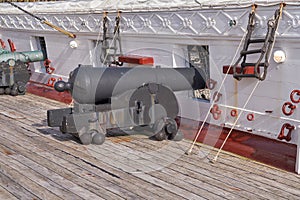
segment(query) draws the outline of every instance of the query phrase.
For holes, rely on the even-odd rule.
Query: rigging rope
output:
[[[239,119],[243,113],[246,107],[254,93],[254,92],[258,86],[261,81],[259,80],[258,80],[255,85],[249,96],[246,101],[243,107],[239,113],[232,126],[230,130],[222,144],[213,160],[211,161],[216,162],[219,155],[224,146],[232,132],[237,123]]]
[[[97,38],[94,50],[92,56],[92,58],[95,57],[97,47],[98,47],[100,39],[101,33],[101,25],[99,31]],[[103,14],[102,20],[103,19],[107,16],[107,12],[105,11]]]
[[[116,46],[116,38],[118,34],[119,36],[120,30],[120,25],[121,15],[121,11],[117,11],[116,23],[114,29],[113,33],[112,42],[110,42],[107,49],[111,49],[111,48],[113,45]],[[104,12],[102,20],[103,24],[103,38],[102,45],[106,38],[104,38],[108,36],[106,36],[108,29],[106,28],[108,28],[105,23],[108,21],[107,16],[108,12]],[[99,29],[99,33],[97,38],[97,42],[96,42],[92,57],[95,57],[96,53],[96,49],[97,49],[99,44],[101,33],[101,29]],[[108,53],[105,53],[105,56],[102,61],[101,56],[99,57],[103,64],[107,62],[106,61],[108,57]],[[119,44],[120,52],[122,53],[120,41],[119,40]],[[115,59],[115,54],[114,57]]]
[[[98,47],[101,35],[101,25],[100,25],[98,34],[94,50],[92,54],[92,58],[94,58],[96,54],[96,50]],[[109,12],[105,11],[104,10],[102,19],[105,19],[105,16],[106,18],[108,13]],[[106,0],[103,4],[108,4],[110,0]],[[103,63],[105,63],[107,58],[107,53],[106,56],[104,58]],[[116,40],[115,39],[116,35],[114,32],[113,39],[112,41]],[[111,42],[110,46],[109,44],[109,49],[111,48],[113,44],[112,43],[114,42]],[[119,17],[120,12],[119,9],[117,12]],[[119,4],[120,4],[122,0],[119,0]],[[96,65],[97,63],[97,58],[99,57],[96,57]],[[119,24],[117,28],[120,29]],[[100,61],[100,57],[101,57],[100,55],[99,59]],[[102,21],[103,23],[103,20]]]
[[[202,122],[201,126],[198,131],[190,147],[186,153],[187,155],[191,153],[194,146],[208,118],[210,113],[210,111],[213,107],[214,103],[216,102],[217,96],[218,95],[216,95],[211,104],[208,110],[203,122]],[[248,31],[246,31],[243,36],[240,42],[233,58],[230,64],[230,66],[232,66],[239,52],[240,46],[241,48],[242,43],[246,36],[247,32]],[[217,93],[220,93],[221,90],[229,73],[231,67],[228,67],[228,68],[218,90]]]
[[[196,142],[207,120],[211,110],[215,102],[217,97],[215,97],[212,102],[210,108],[209,108],[205,118],[192,143],[190,147],[186,153],[187,155],[191,153]],[[243,36],[235,54],[231,62],[230,66],[227,70],[225,76],[222,81],[220,86],[218,90],[218,93],[220,93],[222,87],[223,87],[225,80],[227,77],[230,69],[233,64],[234,60],[235,60],[243,41],[244,40],[246,36],[248,31],[246,31]],[[219,151],[221,151],[231,133],[237,122],[239,118],[241,113],[240,113],[235,121],[235,122],[231,128],[231,129],[228,135],[224,141]],[[244,110],[254,92],[258,85],[260,81],[258,81],[255,86],[247,100],[243,108],[243,110]],[[282,3],[280,5],[280,17],[281,19],[282,11],[282,10],[285,5],[286,4]],[[258,5],[254,4],[253,3],[251,13],[254,12],[257,6]],[[273,42],[271,50],[272,48],[273,50],[274,44]],[[277,32],[278,27],[277,25],[276,30]],[[215,160],[218,158],[216,157],[214,160]],[[275,38],[274,36],[274,40],[275,42]],[[217,156],[219,154],[218,152]]]
[[[244,112],[245,108],[253,95],[253,94],[255,90],[258,86],[261,81],[259,80],[258,80],[250,94],[241,111],[235,121],[226,137],[218,151],[216,155],[212,161],[212,162],[216,162],[219,155],[224,146],[231,134],[239,119],[243,112]],[[279,19],[278,24],[276,28],[275,33],[277,32],[279,25],[280,20],[282,16],[283,7],[286,5],[283,3],[280,4]],[[272,44],[271,51],[273,50],[276,39],[276,33],[274,37],[274,42]],[[270,58],[270,56],[268,59],[269,62]]]

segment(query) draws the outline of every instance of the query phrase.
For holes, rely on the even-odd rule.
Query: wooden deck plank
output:
[[[182,188],[177,187],[177,188],[171,184],[168,185],[168,183],[163,184],[168,186],[167,188],[170,190],[178,190],[182,192],[180,193],[184,193],[181,195],[184,195],[189,196],[189,194],[191,198],[193,197],[195,199],[199,198],[198,199],[201,197],[188,193],[187,192],[187,191],[180,189]],[[120,165],[119,161],[118,163],[116,163],[114,164]],[[122,154],[120,158],[124,157],[123,156]],[[110,157],[109,159],[111,159]]]
[[[33,135],[32,134],[31,132],[29,136]],[[63,145],[62,147],[64,147]]]
[[[238,162],[228,162],[229,158],[229,156],[228,155],[226,160],[225,157],[219,157],[218,163],[216,163],[222,171],[226,172],[242,172],[241,174],[241,178],[244,178],[245,182],[252,182],[258,185],[260,184],[261,186],[266,187],[265,189],[269,192],[273,192],[274,194],[281,195],[283,199],[285,196],[286,198],[291,194],[298,196],[300,194],[300,190],[298,190],[299,185],[300,181],[299,179],[299,175],[294,174],[289,172],[285,172],[285,174],[289,174],[298,177],[298,181],[294,183],[292,188],[288,188],[284,191],[282,191],[282,187],[286,187],[286,178],[282,179],[283,181],[279,182],[274,180],[273,179],[272,177],[266,178],[261,174],[259,169],[263,166],[265,165],[257,163],[256,164],[256,168],[246,166],[242,159],[239,159]],[[194,165],[198,163],[203,160],[198,157],[196,157],[195,162],[190,164]],[[270,171],[281,171],[280,169],[276,169],[270,170],[273,167],[269,167],[269,172]],[[184,158],[186,158],[187,157],[182,157],[182,161],[184,162],[188,162],[189,160]],[[249,162],[253,162],[254,161],[246,160]],[[216,152],[212,154],[215,155]],[[230,159],[233,156],[231,155]],[[212,160],[213,156],[211,156]],[[203,163],[201,163],[202,167]],[[209,168],[206,169],[209,170]],[[239,167],[242,166],[244,167]],[[257,169],[256,171],[254,170]],[[270,184],[265,184],[268,183]]]
[[[70,190],[74,193],[76,193],[85,199],[91,199],[93,198],[100,199],[100,195],[110,199],[121,199],[121,197],[115,195],[108,191],[109,187],[113,187],[113,185],[98,181],[104,185],[109,185],[105,188],[97,187],[97,183],[93,179],[94,177],[84,173],[85,170],[81,168],[78,170],[75,167],[70,170],[66,168],[66,162],[60,162],[62,159],[59,160],[59,158],[49,159],[49,154],[47,154],[42,157],[43,152],[36,153],[29,150],[31,148],[22,148],[21,144],[25,144],[21,142],[21,138],[17,138],[18,142],[9,145],[11,146],[6,148],[11,148],[11,147],[19,153],[27,157],[31,156],[31,158],[36,162],[31,162],[23,157],[23,159],[19,158],[22,162],[26,163],[30,166],[34,166],[39,163],[45,167],[39,168],[40,167],[35,167],[35,170],[40,170],[40,172],[44,172],[41,170],[45,168],[49,171],[57,172],[58,175],[52,173],[51,177],[58,182],[65,185]],[[8,138],[12,140],[14,138],[10,138],[9,133],[4,132],[5,138],[1,139],[6,143],[10,142]],[[123,190],[123,197],[130,197],[128,194],[127,196]],[[81,173],[79,174],[74,173],[75,169]],[[42,149],[34,148],[36,152]],[[83,179],[84,175],[88,180]],[[27,145],[32,145],[29,141]],[[77,185],[73,183],[79,184]],[[93,194],[99,195],[97,196]],[[121,189],[118,190],[122,191]]]
[[[12,200],[16,200],[18,199],[14,196],[4,188],[1,186],[0,187],[0,199],[6,200],[4,199],[9,200],[7,199]]]
[[[209,177],[212,172],[215,176],[219,176],[220,179],[229,182],[232,180],[236,180],[245,185],[248,185],[248,191],[252,184],[252,188],[250,191],[257,190],[260,186],[261,192],[257,195],[261,195],[264,190],[265,193],[263,194],[268,196],[268,198],[274,197],[287,198],[291,197],[298,196],[300,191],[297,189],[292,188],[285,190],[287,191],[282,191],[282,187],[285,187],[285,184],[278,184],[276,181],[271,184],[265,184],[270,181],[270,179],[266,180],[262,180],[256,176],[258,175],[250,172],[244,171],[244,168],[240,168],[240,170],[237,170],[237,166],[241,163],[241,158],[238,163],[236,161],[232,166],[227,163],[217,163],[213,165],[209,163],[207,159],[200,158],[196,156],[197,157],[192,157],[192,161],[188,156],[181,156],[177,161],[178,164],[182,164],[191,163],[184,168],[194,171],[194,176],[199,172],[194,169],[198,169],[202,168],[201,173]],[[145,146],[148,141],[144,141],[141,145]],[[168,156],[172,156],[172,154],[168,154]]]
[[[186,168],[186,163],[189,163],[185,161],[184,162],[180,161],[184,156],[174,158],[177,160],[173,164],[165,167],[160,171],[171,173],[179,179],[181,178],[186,181],[196,185],[200,185],[198,182],[200,179],[201,181],[205,180],[205,183],[209,186],[205,187],[205,184],[201,184],[201,188],[205,188],[212,193],[223,189],[223,195],[232,198],[232,196],[228,195],[229,192],[234,193],[241,196],[239,198],[246,197],[253,199],[277,197],[277,196],[256,194],[255,191],[257,191],[256,187],[250,186],[245,183],[241,182],[240,180],[236,180],[232,177],[221,176],[215,173],[214,175],[218,178],[214,180],[209,178],[209,174],[204,173],[204,174],[199,173],[195,174],[196,173]],[[131,140],[131,142],[124,142],[118,145],[125,145],[131,148],[138,143],[142,146],[147,146],[147,140],[143,139],[139,140]],[[215,169],[217,168],[211,164],[201,162],[201,166],[195,166],[195,169],[203,169],[202,165],[208,165],[205,171],[211,168],[213,174]],[[170,157],[170,155],[165,155],[166,159]],[[189,179],[186,179],[186,175],[189,175]],[[149,153],[149,151],[144,151],[145,154]],[[222,193],[222,192],[218,192],[222,194]]]
[[[62,190],[59,191],[62,191],[68,188],[69,192],[69,193],[73,192],[77,194],[82,198],[87,199],[94,198],[99,199],[100,197],[91,192],[90,191],[79,186],[75,183],[81,184],[80,179],[77,183],[74,179],[74,182],[68,181],[68,176],[64,176],[61,174],[65,174],[65,170],[62,168],[57,168],[59,167],[52,169],[58,174],[53,174],[55,173],[50,171],[53,170],[39,165],[36,163],[40,163],[42,165],[52,165],[52,163],[46,161],[48,160],[40,159],[32,152],[27,152],[26,149],[21,149],[23,148],[15,144],[11,144],[8,146],[5,147],[17,155],[18,159],[28,167],[33,167],[36,171],[36,173],[42,173],[48,171],[51,175],[50,177],[52,182],[56,181],[58,185],[60,182],[61,186],[59,187],[67,187]],[[6,143],[12,142],[5,138],[1,139]],[[37,178],[33,180],[39,181],[41,179]],[[33,158],[33,161],[31,161],[27,158]],[[71,197],[76,195],[74,195],[70,194]],[[19,155],[22,154],[21,156]]]
[[[241,196],[236,195],[231,192],[233,191],[227,191],[222,188],[216,187],[215,185],[207,183],[210,181],[201,181],[207,177],[200,178],[197,180],[192,177],[187,178],[186,174],[182,173],[185,169],[184,165],[182,166],[176,164],[177,160],[179,157],[172,160],[167,160],[167,162],[162,162],[164,160],[160,159],[156,159],[157,155],[160,158],[163,153],[159,154],[152,154],[144,148],[144,151],[142,150],[143,148],[138,149],[139,152],[135,151],[131,151],[131,149],[136,149],[136,145],[132,145],[133,138],[130,142],[122,142],[114,145],[112,150],[116,153],[120,154],[120,152],[128,151],[131,158],[132,154],[136,154],[137,157],[140,156],[140,158],[131,160],[131,165],[134,165],[142,160],[148,158],[150,162],[160,162],[165,163],[165,166],[161,165],[157,168],[148,173],[154,177],[159,179],[166,180],[166,182],[175,184],[176,186],[194,193],[199,194],[207,198],[212,198],[213,194],[215,199],[220,193],[224,199],[224,197],[231,198],[242,198],[248,195],[251,195],[251,193],[245,193]],[[109,146],[112,144],[108,144],[106,148],[109,150]],[[150,140],[146,138],[143,138],[143,141]],[[176,171],[174,171],[170,168],[176,168]],[[174,176],[169,176],[172,172]],[[181,156],[184,152],[180,152]],[[123,141],[128,141],[127,139]]]
[[[199,185],[198,181],[200,180],[205,184],[201,184],[201,187],[204,188],[212,193],[213,193],[219,190],[223,190],[218,192],[231,198],[234,196],[230,196],[231,193],[236,193],[234,194],[239,195],[240,198],[245,197],[258,198],[260,197],[250,192],[244,191],[240,187],[242,186],[235,187],[227,184],[230,183],[226,178],[227,177],[219,177],[223,179],[219,179],[215,180],[211,178],[206,174],[201,177],[201,174],[198,174],[198,177],[192,176],[191,172],[187,171],[186,166],[186,162],[178,162],[184,155],[183,155],[179,157],[178,156],[174,157],[174,159],[173,163],[160,170],[168,174],[172,174],[178,178],[178,179],[182,179],[190,183],[190,184]],[[144,140],[135,140],[135,141],[128,143],[123,143],[120,145],[125,145],[129,147],[130,148],[132,148],[132,146],[140,145],[147,146],[148,141]],[[158,156],[164,159],[164,158],[168,159],[174,155],[172,152],[172,156],[162,153],[163,154]],[[196,169],[202,169],[202,167],[197,166]],[[146,154],[150,151],[144,151],[145,155]],[[210,168],[215,168],[211,164]],[[186,179],[186,178],[188,174],[189,179]],[[168,148],[169,152],[172,149]],[[239,192],[234,192],[237,191]]]
[[[2,167],[1,165],[0,171],[0,175],[1,187],[5,188],[5,189],[18,199],[41,199],[35,195],[31,192],[29,191],[25,188],[17,181],[13,177],[6,173],[6,171],[2,169]]]
[[[32,162],[30,162],[29,168],[26,164],[26,163],[28,159],[26,158],[20,158],[21,156],[12,151],[12,154],[8,156],[4,156],[1,152],[0,155],[0,159],[2,163],[7,165],[9,166],[20,173],[23,173],[26,177],[30,179],[30,182],[35,182],[44,188],[44,189],[41,190],[47,190],[52,193],[53,193],[58,197],[62,199],[81,199],[81,198],[73,193],[72,193],[54,182],[48,178],[50,174],[47,173],[48,169],[42,169],[44,170],[40,172],[44,174],[45,175],[42,175],[31,169],[30,167],[37,169],[39,168],[36,163]]]
[[[60,146],[61,150],[62,149],[66,147],[63,145]],[[147,191],[146,193],[144,189],[143,191],[140,192],[142,192],[146,194],[147,194]],[[22,138],[18,138],[18,142],[20,140],[22,140]],[[6,134],[6,137],[12,137],[10,136]],[[85,154],[85,155],[82,156],[84,157],[89,156]],[[133,189],[138,189],[138,187],[134,188],[130,188]],[[156,196],[156,195],[152,193],[152,196]],[[47,148],[48,150],[52,150],[48,148],[48,145]],[[49,158],[49,155],[47,155],[47,158]],[[36,139],[37,139],[37,137],[33,138]],[[14,128],[19,129],[17,127]],[[57,157],[55,160],[57,161]],[[28,143],[30,144],[29,140]],[[29,135],[32,136],[32,134]],[[12,140],[14,139],[12,138],[11,138]],[[20,131],[15,131],[18,132]],[[124,192],[123,195],[124,197]],[[168,195],[163,195],[166,196]],[[143,182],[142,184],[144,184]],[[140,185],[139,187],[141,187]],[[119,190],[121,190],[120,188]]]
[[[171,150],[162,154],[150,154],[157,149],[163,150],[164,143],[160,143],[146,139],[142,139],[132,135],[123,141],[122,137],[110,138],[101,146],[81,146],[76,139],[68,134],[64,135],[46,126],[46,110],[54,108],[67,107],[63,104],[32,95],[19,97],[0,96],[0,104],[3,108],[0,112],[0,129],[5,129],[4,134],[0,136],[2,145],[5,149],[0,156],[4,161],[4,167],[9,170],[9,164],[17,164],[12,169],[15,174],[9,174],[0,167],[1,183],[0,187],[5,188],[6,194],[11,194],[17,198],[21,196],[36,198],[31,187],[23,187],[24,180],[14,179],[18,171],[29,171],[34,180],[32,184],[37,183],[41,190],[49,184],[53,187],[57,186],[53,191],[53,195],[57,195],[61,192],[66,192],[63,187],[66,180],[81,187],[100,198],[100,192],[95,191],[99,189],[109,200],[109,194],[130,199],[136,198],[159,199],[227,199],[239,199],[243,198],[250,199],[259,199],[263,198],[272,199],[299,199],[300,176],[295,174],[279,170],[223,152],[217,163],[213,164],[206,158],[200,157],[210,151],[210,157],[216,153],[215,149],[210,149],[197,144],[196,154],[178,157],[178,153],[188,149],[189,143],[185,142],[179,142],[181,146],[171,146]],[[50,177],[51,184],[44,180],[40,176],[43,170],[51,171],[45,178]],[[12,181],[12,186],[6,188],[5,181]],[[162,167],[160,161],[171,164]],[[76,189],[71,191],[75,195],[79,195]],[[5,155],[15,151],[17,155]],[[129,160],[125,160],[126,155],[130,155]],[[143,169],[144,173],[134,171]],[[58,182],[54,180],[64,177]],[[20,193],[15,188],[21,188]],[[6,156],[10,158],[14,160],[7,160]],[[82,198],[87,197],[83,194]]]
[[[102,160],[105,159],[105,158],[101,158]],[[163,195],[166,196],[166,194]],[[27,118],[29,117],[28,115]],[[117,166],[119,165],[114,165]],[[28,105],[27,103],[26,105]],[[29,126],[28,128],[30,128]],[[118,162],[117,164],[119,164]],[[108,158],[106,158],[106,159],[107,159]],[[153,197],[153,194],[152,195]]]
[[[21,173],[17,170],[13,169],[10,165],[2,163],[1,166],[1,172],[7,176],[15,182],[23,186],[33,194],[37,196],[38,196],[39,199],[62,199],[49,191],[45,189],[41,186],[32,180],[22,173]],[[24,199],[29,198],[26,196],[22,196],[19,198]]]
[[[258,181],[256,175],[249,176],[249,174],[245,173],[237,174],[236,168],[228,168],[225,163],[220,167],[216,164],[213,165],[208,162],[207,163],[207,159],[199,159],[197,156],[191,163],[191,159],[185,156],[181,156],[176,162],[178,164],[183,166],[186,162],[191,164],[185,168],[191,170],[189,173],[193,172],[193,176],[200,178],[198,173],[200,173],[208,177],[213,174],[215,176],[220,178],[217,179],[225,181],[228,183],[235,181],[237,185],[237,190],[242,185],[246,186],[247,191],[257,191],[257,187],[263,184],[262,191],[264,190],[269,193],[257,193],[256,195],[263,195],[264,197],[271,198],[279,197],[282,198],[288,198],[290,194],[286,191],[282,191],[279,187],[275,189],[275,194],[270,193],[270,191],[274,190],[274,187],[271,187],[266,189],[263,187],[269,187],[264,185],[265,181]],[[144,141],[139,144],[143,146],[147,145],[147,141]],[[226,186],[225,182],[223,182],[222,186],[229,187],[228,185]],[[297,190],[293,190],[295,195],[298,194]],[[249,185],[251,179],[254,186]],[[172,156],[172,152],[168,156]],[[178,169],[177,165],[174,169]],[[284,184],[279,186],[284,187]],[[194,170],[197,169],[202,169],[203,170]],[[198,162],[200,164],[194,164]],[[239,172],[243,172],[241,169]],[[128,145],[128,143],[125,144]]]
[[[261,163],[258,163],[254,161],[248,160],[247,165],[243,161],[239,166],[238,164],[237,168],[242,169],[247,172],[250,172],[255,173],[268,179],[271,179],[275,181],[286,185],[287,186],[291,186],[296,188],[300,191],[299,175],[298,175],[294,173],[287,173],[287,172],[280,169],[275,168],[271,166],[265,165]],[[220,160],[220,163],[224,163],[229,164],[232,166],[240,159],[247,159],[245,158],[233,157],[229,159],[228,158],[221,155],[220,157],[222,157],[225,159]],[[272,168],[275,170],[270,170],[268,169]]]

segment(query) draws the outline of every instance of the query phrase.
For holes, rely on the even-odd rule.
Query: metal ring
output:
[[[247,116],[247,120],[249,121],[253,121],[254,119],[254,114],[253,113],[249,113]]]

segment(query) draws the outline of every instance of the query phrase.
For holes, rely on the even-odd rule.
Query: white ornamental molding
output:
[[[229,10],[209,10],[193,11],[153,12],[129,13],[122,13],[121,24],[120,29],[122,33],[153,34],[183,35],[198,36],[241,36],[245,33],[248,21],[249,9],[233,9]],[[50,15],[44,16],[44,19],[58,26],[75,33],[83,33],[87,32],[97,34],[102,31],[102,14],[89,14],[67,15],[61,14],[59,15]],[[52,28],[27,15],[0,15],[0,27],[3,29],[10,29],[42,31],[54,31]],[[300,20],[300,9],[295,9],[291,10],[284,10],[278,31],[279,35],[286,36],[299,36]],[[254,33],[259,36],[266,33],[268,20],[272,17],[275,11],[274,7],[263,10],[257,11],[256,24],[257,28]],[[109,23],[109,30],[113,30],[115,21],[116,13],[109,13],[108,17]]]

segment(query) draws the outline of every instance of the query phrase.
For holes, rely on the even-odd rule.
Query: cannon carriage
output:
[[[43,61],[45,57],[42,51],[15,52],[8,51],[0,48],[0,94],[9,94],[14,96],[21,95],[25,94],[26,90],[26,85],[30,78],[31,73],[29,67],[28,63],[32,62]]]
[[[66,133],[70,133],[78,137],[83,144],[103,144],[107,131],[113,128],[117,128],[128,134],[137,133],[141,133],[159,140],[169,139],[174,140],[178,140],[182,139],[182,135],[178,130],[178,126],[175,120],[179,112],[179,105],[174,92],[195,89],[200,89],[205,87],[205,82],[203,78],[202,72],[194,68],[147,68],[143,67],[129,68],[107,68],[87,66],[80,66],[71,72],[68,82],[60,81],[55,84],[55,89],[60,92],[67,91],[71,91],[74,102],[74,107],[54,110],[48,110],[47,115],[49,127],[60,127],[61,132]]]

